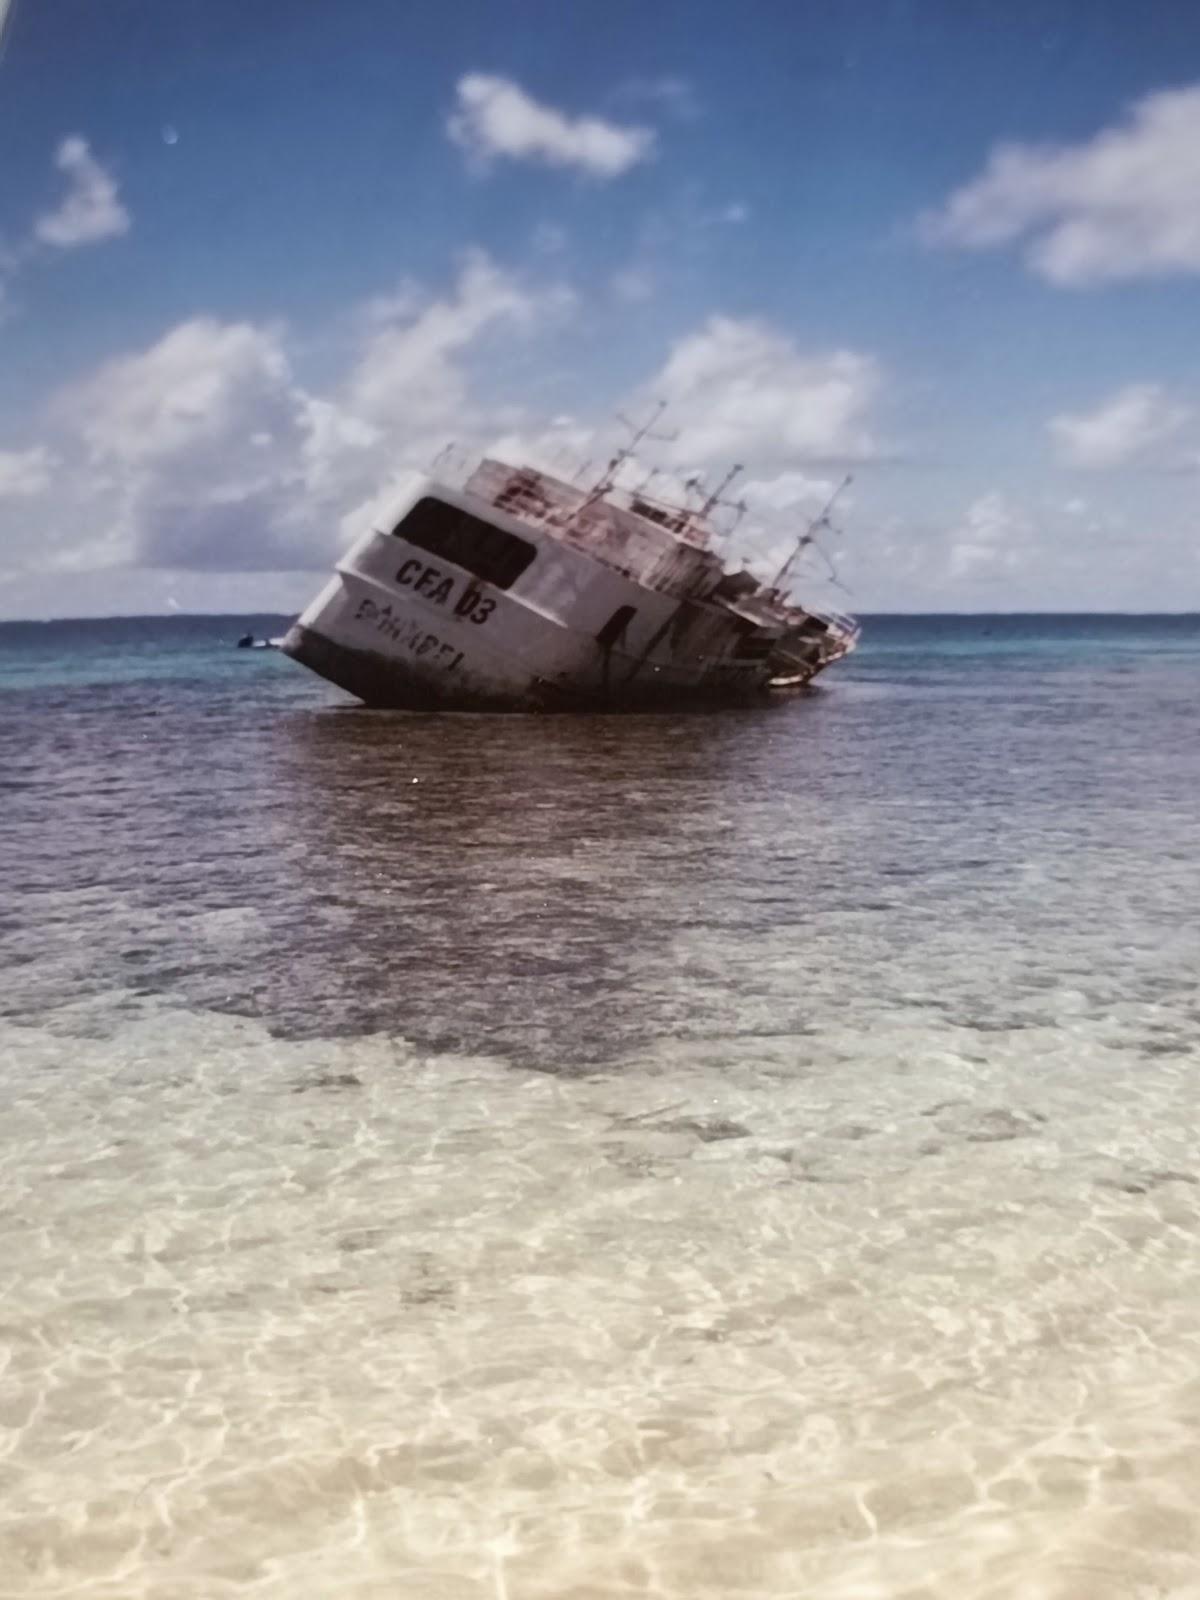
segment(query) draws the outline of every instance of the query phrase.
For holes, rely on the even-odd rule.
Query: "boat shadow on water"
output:
[[[284,1036],[393,1031],[425,1049],[482,1050],[553,1070],[590,1070],[619,1058],[660,1032],[699,1036],[725,1025],[733,991],[721,981],[694,987],[683,952],[704,928],[732,938],[767,914],[763,883],[777,884],[779,843],[763,813],[781,802],[800,819],[816,808],[811,788],[778,795],[778,731],[787,747],[806,748],[797,725],[815,705],[798,703],[757,716],[734,711],[705,716],[399,714],[352,707],[288,712],[271,723],[264,812],[272,855],[271,958],[258,972],[254,1003]],[[242,975],[223,974],[232,1010],[247,1003]],[[752,1003],[743,984],[738,1005]]]

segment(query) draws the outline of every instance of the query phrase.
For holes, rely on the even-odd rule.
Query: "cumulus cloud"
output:
[[[932,243],[978,250],[1024,241],[1026,263],[1033,272],[1060,287],[1081,288],[1124,280],[1200,273],[1200,86],[1154,92],[1133,105],[1124,121],[1079,144],[1067,146],[1009,144],[996,148],[982,174],[952,195],[939,211],[923,219],[923,234]]]
[[[1034,527],[1028,512],[999,491],[990,491],[973,501],[958,526],[952,529],[948,541],[946,572],[951,580],[966,580],[972,583],[993,582],[1018,571],[1029,563]]]
[[[316,390],[299,370],[296,346],[285,326],[201,316],[183,321],[146,346],[110,359],[59,394],[50,411],[53,433],[38,448],[0,454],[0,492],[13,502],[11,549],[24,549],[18,567],[61,571],[120,567],[203,574],[324,570],[407,468],[429,466],[452,440],[465,461],[487,448],[511,458],[536,460],[563,476],[597,476],[624,435],[605,400],[586,416],[557,416],[527,397],[530,355],[574,308],[574,295],[559,282],[514,273],[477,250],[466,255],[440,292],[411,282],[358,308],[341,323],[353,342],[339,374]],[[755,519],[790,531],[816,509],[829,486],[813,465],[830,458],[870,456],[877,448],[871,413],[883,378],[872,357],[857,352],[806,353],[770,324],[714,317],[672,347],[649,383],[616,400],[641,416],[662,396],[675,438],[649,447],[663,484],[682,494],[684,480],[697,471],[711,482],[737,460],[755,468],[744,490]],[[55,478],[42,521],[26,515],[26,500]]]
[[[1146,561],[1144,505],[1137,521],[1143,538],[1132,537],[1120,511],[1107,498],[1103,511],[1042,494],[1025,498],[994,485],[955,504],[953,495],[923,493],[919,501],[896,511],[877,501],[875,515],[856,505],[849,506],[845,539],[832,548],[843,575],[855,590],[857,607],[864,611],[955,611],[964,612],[1131,609],[1152,600],[1166,570],[1175,570],[1184,593],[1194,590],[1195,578],[1187,575],[1188,559],[1166,517],[1155,529],[1155,562]],[[862,481],[864,496],[874,487]]]
[[[541,423],[534,419],[526,419],[524,427],[502,428],[483,439],[486,454],[511,463],[531,465],[568,481],[589,482],[594,480],[616,447],[617,441],[611,429],[596,426],[596,422],[569,415],[560,415]]]
[[[765,323],[716,316],[676,343],[659,373],[648,383],[646,392],[666,400],[671,423],[680,433],[673,453],[678,461],[757,461],[765,465],[869,458],[881,452],[869,422],[869,413],[882,387],[882,370],[871,355],[845,350],[815,355],[804,353],[784,334]]]
[[[131,226],[129,213],[120,201],[116,181],[92,155],[87,141],[76,134],[61,140],[54,163],[68,178],[68,192],[58,208],[42,215],[34,223],[34,236],[39,242],[63,249],[75,248],[125,234]]]
[[[32,498],[43,493],[50,487],[57,459],[45,446],[40,446],[21,451],[0,451],[0,499]]]
[[[106,523],[105,544],[91,553],[98,559],[198,571],[260,571],[325,567],[402,467],[426,464],[451,435],[477,439],[494,426],[502,409],[481,403],[472,390],[470,362],[495,334],[523,337],[570,307],[570,296],[557,285],[527,285],[478,252],[466,256],[453,283],[442,296],[419,295],[412,286],[365,309],[355,353],[340,381],[318,396],[294,373],[286,332],[282,327],[197,317],[179,325],[147,348],[111,361],[58,397],[56,419],[82,449],[91,488],[92,523]]]
[[[715,317],[675,344],[659,371],[627,399],[626,414],[641,420],[652,417],[659,400],[667,404],[641,460],[628,461],[618,479],[622,486],[682,502],[690,499],[688,481],[698,479],[713,488],[737,461],[754,466],[755,472],[731,485],[728,501],[744,501],[748,514],[738,525],[736,551],[760,577],[773,573],[794,547],[795,539],[836,489],[838,478],[804,469],[822,462],[869,459],[880,451],[871,426],[871,411],[884,382],[875,359],[857,352],[804,355],[783,332],[768,325]],[[617,448],[628,442],[628,433],[606,420],[592,424],[567,416],[544,428],[531,427],[502,433],[488,441],[488,450],[506,460],[530,462],[563,477],[593,482]],[[830,534],[806,564],[805,582],[828,579],[837,539]],[[718,531],[731,520],[727,510],[716,516]],[[841,590],[824,596],[835,604],[846,600]]]
[[[749,515],[738,526],[737,551],[761,577],[775,570],[794,546],[795,537],[831,496],[838,478],[810,470],[816,463],[869,459],[879,452],[870,416],[884,380],[875,359],[859,352],[806,355],[781,331],[761,323],[714,317],[672,347],[662,367],[627,399],[624,414],[642,420],[652,417],[659,401],[667,403],[641,461],[628,461],[619,479],[624,488],[647,486],[652,494],[683,501],[689,498],[688,480],[699,479],[713,488],[733,464],[743,462],[755,470],[730,488],[729,501],[744,501]],[[542,429],[536,426],[500,432],[488,441],[488,451],[510,461],[526,461],[567,478],[594,482],[620,445],[628,444],[629,433],[607,419],[591,422],[567,416]],[[826,560],[814,556],[807,577],[828,577]],[[731,520],[722,512],[717,524]]]
[[[286,524],[301,484],[304,446],[310,433],[305,394],[295,383],[279,329],[198,317],[176,327],[146,350],[111,361],[60,398],[57,414],[82,442],[99,485],[108,486],[110,528],[130,561],[149,566],[188,566],[212,571],[313,564],[323,555]]]
[[[356,341],[339,375],[316,392],[301,374],[299,347],[285,327],[196,317],[99,368],[58,398],[52,434],[39,445],[0,452],[0,560],[4,611],[86,611],[102,604],[162,604],[162,595],[184,594],[189,605],[299,604],[407,467],[438,467],[450,480],[482,450],[593,483],[627,434],[612,418],[616,408],[644,420],[659,394],[674,403],[654,432],[677,431],[677,439],[647,445],[645,465],[629,467],[631,487],[661,465],[649,492],[682,497],[694,472],[712,486],[736,460],[750,469],[728,493],[750,507],[727,551],[764,576],[774,571],[842,477],[841,459],[878,450],[877,403],[884,393],[884,375],[866,352],[812,354],[771,325],[713,318],[676,343],[647,384],[577,415],[554,414],[518,376],[566,300],[553,284],[532,282],[474,255],[437,294],[416,286],[343,323]],[[1025,505],[997,487],[955,509],[897,504],[897,478],[855,469],[856,483],[833,516],[847,534],[820,540],[855,597],[819,585],[828,570],[814,549],[802,573],[803,592],[836,605],[897,609],[1162,604],[1162,594],[1195,595],[1195,522],[1174,517],[1166,502],[1152,515],[1155,561],[1145,560],[1146,504],[1123,526],[1109,493],[1100,512],[1061,493]]]
[[[232,429],[240,428],[247,436],[269,425],[276,430],[287,419],[290,372],[278,332],[245,323],[222,323],[212,318],[197,318],[179,325],[145,351],[113,360],[66,394],[61,403],[63,414],[75,419],[93,457],[131,463],[175,457],[202,442],[209,445],[212,457],[225,447]]]
[[[460,79],[456,91],[456,108],[447,121],[448,136],[470,156],[483,164],[501,158],[575,169],[598,179],[614,179],[650,157],[656,140],[653,131],[642,127],[618,125],[593,116],[571,117],[557,109],[536,101],[511,79],[474,72]]]
[[[404,312],[392,319],[383,318],[351,373],[346,386],[346,403],[354,413],[369,418],[414,417],[439,427],[460,417],[468,399],[466,378],[455,358],[489,331],[501,326],[526,331],[542,320],[569,310],[574,297],[561,285],[535,290],[497,266],[483,251],[468,252],[452,292],[424,306],[416,316]]]
[[[1062,465],[1097,471],[1126,466],[1156,467],[1169,470],[1197,462],[1194,448],[1189,461],[1179,449],[1180,434],[1195,415],[1190,407],[1174,400],[1161,384],[1139,383],[1123,387],[1088,413],[1058,415],[1047,424]]]

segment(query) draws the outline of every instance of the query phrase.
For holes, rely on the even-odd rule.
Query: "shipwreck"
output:
[[[793,551],[773,581],[764,585],[748,571],[730,569],[716,552],[710,515],[721,502],[715,493],[693,508],[617,486],[623,451],[592,488],[581,488],[538,470],[484,458],[459,488],[415,472],[336,565],[334,575],[282,639],[285,653],[371,706],[426,710],[513,711],[612,710],[754,703],[803,687],[856,646],[860,626],[837,611],[804,605],[792,596],[789,575],[829,510],[800,533]]]

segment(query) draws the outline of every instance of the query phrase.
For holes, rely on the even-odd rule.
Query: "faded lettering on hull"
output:
[[[390,603],[381,606],[367,596],[361,600],[354,614],[354,620],[365,624],[415,656],[424,659],[429,666],[452,672],[460,665],[464,653],[453,644],[445,642],[426,630],[421,622],[394,613]]]
[[[396,582],[403,587],[409,588],[432,604],[444,606],[452,600],[454,615],[467,618],[475,624],[484,624],[495,608],[495,599],[485,595],[471,582],[464,583],[458,596],[454,599],[457,580],[418,558],[408,558],[396,572]]]

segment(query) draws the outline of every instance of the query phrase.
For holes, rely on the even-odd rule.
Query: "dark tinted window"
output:
[[[434,555],[439,556],[498,588],[508,588],[529,566],[537,553],[534,545],[444,502],[428,497],[419,501],[393,530],[393,534]]]

